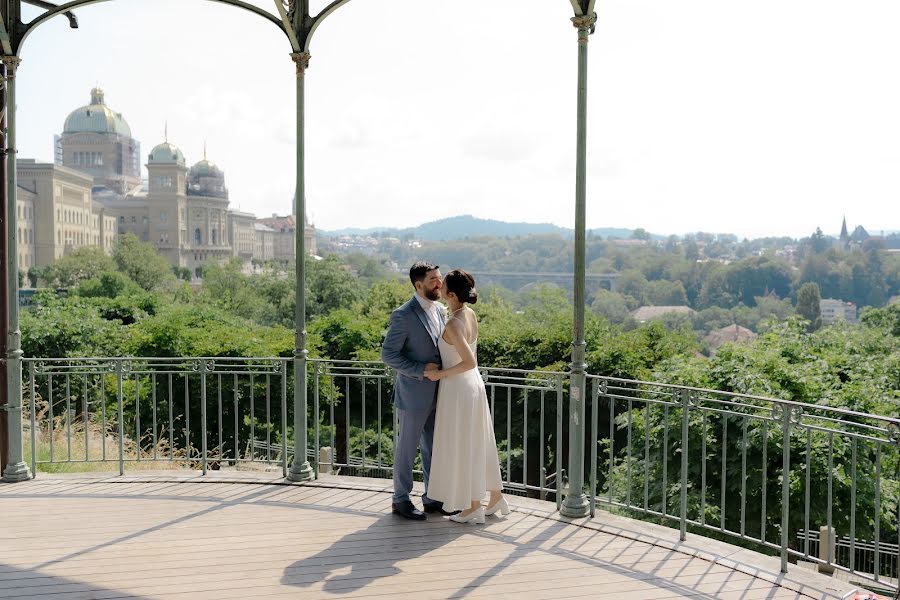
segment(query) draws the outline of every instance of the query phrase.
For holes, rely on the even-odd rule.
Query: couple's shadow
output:
[[[324,581],[323,591],[334,593],[347,593],[356,591],[379,579],[394,576],[403,572],[395,563],[423,556],[450,543],[467,534],[476,533],[480,528],[460,526],[440,517],[432,516],[425,522],[407,521],[395,515],[383,515],[366,528],[349,533],[314,555],[298,560],[285,568],[281,584],[299,587],[309,587]]]

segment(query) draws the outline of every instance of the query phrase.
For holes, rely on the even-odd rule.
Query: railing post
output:
[[[591,419],[592,426],[591,431],[591,456],[589,484],[589,513],[592,518],[595,516],[597,488],[598,450],[598,443],[599,439],[598,428],[598,420],[600,388],[599,379],[594,379],[592,389],[592,396]],[[612,463],[613,441],[611,436],[609,443],[610,443],[610,473],[612,470]],[[607,482],[611,497],[612,491],[612,478]],[[604,380],[603,387],[603,394],[606,390],[606,383]],[[610,504],[612,499],[610,496]]]
[[[819,558],[825,562],[824,566],[819,564],[818,571],[829,575],[835,571],[832,565],[834,561],[836,537],[834,527],[822,526],[819,529],[819,546],[818,550]]]
[[[557,510],[561,510],[562,504],[563,481],[565,476],[565,468],[563,467],[562,454],[563,409],[563,398],[564,388],[563,377],[561,374],[556,376],[556,390],[557,394],[556,403],[556,416],[557,420],[556,425],[556,454],[555,458],[556,468],[556,498]]]
[[[690,394],[687,389],[681,389],[682,416],[681,479],[680,499],[681,503],[680,510],[680,541],[686,541],[687,513],[688,462],[689,442],[689,422],[691,402]]]
[[[209,364],[208,360],[205,359],[200,361],[201,392],[201,470],[203,475],[207,474],[208,463],[207,444],[207,434],[208,430],[207,423],[207,376]]]
[[[118,431],[118,448],[119,476],[124,475],[125,469],[125,463],[124,446],[125,442],[124,435],[124,420],[123,373],[124,365],[122,360],[116,360],[117,388],[117,409]]]
[[[783,448],[782,497],[781,542],[780,554],[781,556],[781,572],[786,574],[788,569],[789,515],[790,491],[790,435],[792,408],[788,405],[781,405],[782,412]]]
[[[36,421],[36,397],[35,364],[32,360],[29,364],[29,382],[30,404],[30,435],[31,457],[31,473],[36,475],[37,469],[37,429],[38,425]]]
[[[288,473],[288,467],[287,458],[288,454],[287,441],[287,382],[289,361],[285,360],[279,360],[279,365],[281,372],[281,418],[282,456],[282,476],[287,479]]]

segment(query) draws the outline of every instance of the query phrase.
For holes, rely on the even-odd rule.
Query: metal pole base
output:
[[[296,461],[292,463],[287,476],[287,480],[293,482],[304,482],[313,480],[314,476],[313,470],[307,460],[298,464]]]
[[[560,509],[560,515],[569,518],[583,518],[589,516],[589,503],[586,494],[577,495],[573,494],[567,495]]]
[[[9,464],[4,471],[2,477],[0,480],[5,483],[15,483],[25,481],[31,479],[31,474],[27,465],[23,462]]]

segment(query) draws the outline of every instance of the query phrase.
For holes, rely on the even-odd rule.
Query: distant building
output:
[[[269,218],[258,219],[259,223],[268,226],[273,230],[274,256],[275,260],[286,261],[294,261],[296,252],[295,242],[296,221],[293,215],[279,216],[274,214]],[[306,253],[312,255],[317,254],[316,229],[307,222],[305,230],[305,236],[304,240]]]
[[[134,139],[125,117],[107,106],[103,89],[93,88],[90,103],[74,110],[66,118],[62,134],[55,137],[55,164],[38,163],[32,159],[20,159],[17,164],[18,250],[20,270],[47,265],[79,247],[94,246],[111,253],[117,236],[129,232],[151,245],[175,267],[187,268],[198,277],[206,262],[223,262],[235,256],[244,261],[295,260],[295,217],[291,215],[259,221],[254,214],[231,210],[224,172],[206,157],[188,168],[183,152],[167,139],[153,148],[147,158],[148,181],[142,183],[140,143]],[[316,228],[306,223],[307,253],[316,252]]]
[[[706,340],[711,352],[713,352],[725,343],[739,343],[752,341],[758,337],[756,333],[746,328],[734,324],[712,331],[706,338]]]
[[[641,323],[671,314],[682,314],[692,316],[696,313],[694,310],[687,306],[680,305],[678,306],[643,306],[632,312],[632,316],[637,322]]]
[[[141,183],[141,158],[140,143],[132,137],[131,129],[121,113],[117,113],[106,105],[104,91],[98,87],[91,90],[91,100],[89,104],[76,109],[69,114],[64,123],[63,133],[56,137],[56,164],[79,170],[93,177],[94,186],[107,188],[122,194]]]
[[[852,247],[857,248],[861,248],[865,242],[872,237],[863,226],[857,224],[852,233],[849,233],[846,221],[846,217],[844,217],[838,242],[839,246],[846,249]]]
[[[93,179],[90,175],[62,166],[46,163],[38,163],[32,159],[20,159],[17,163],[18,190],[16,195],[17,211],[17,249],[19,270],[26,271],[32,267],[49,264],[73,250],[84,246],[95,246],[111,252],[116,236],[116,219],[106,207],[93,201],[92,192]]]
[[[274,260],[275,256],[274,245],[274,229],[258,222],[255,225],[255,242],[254,259],[264,262]]]
[[[857,308],[853,302],[845,302],[841,300],[828,298],[820,300],[820,312],[823,324],[830,324],[839,321],[844,321],[850,323],[858,323]]]
[[[228,228],[228,238],[231,242],[232,246],[232,251],[235,256],[245,261],[251,261],[254,257],[256,250],[256,216],[250,213],[233,210],[229,211]]]
[[[839,240],[842,245],[846,247],[849,243],[850,238],[849,234],[846,220],[846,216],[843,217],[841,231],[839,236]]]

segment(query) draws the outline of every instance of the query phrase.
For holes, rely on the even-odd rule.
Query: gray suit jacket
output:
[[[410,411],[430,411],[437,396],[437,383],[424,378],[424,368],[427,363],[440,363],[440,355],[437,345],[438,338],[432,334],[427,326],[427,317],[416,296],[392,312],[389,327],[384,340],[381,354],[383,362],[397,371],[397,378],[394,390],[394,401],[397,408]]]

